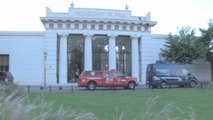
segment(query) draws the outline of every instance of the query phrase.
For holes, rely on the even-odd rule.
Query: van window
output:
[[[158,68],[160,69],[156,69],[155,71],[157,75],[169,76],[171,73],[172,72],[168,69]]]
[[[188,70],[181,66],[162,66],[160,67],[156,67],[155,70],[156,74],[162,76],[185,76],[190,72]]]
[[[186,69],[182,69],[183,76],[184,75],[188,75],[190,72]]]

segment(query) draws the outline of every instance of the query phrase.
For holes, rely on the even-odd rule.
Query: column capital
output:
[[[67,38],[68,36],[69,35],[65,33],[61,33],[59,34],[60,38]]]
[[[87,33],[82,35],[86,38],[91,38],[93,35],[94,34]]]
[[[131,39],[138,39],[140,37],[137,35],[131,35]]]
[[[110,34],[108,35],[107,35],[109,39],[115,39],[117,36],[118,35]]]

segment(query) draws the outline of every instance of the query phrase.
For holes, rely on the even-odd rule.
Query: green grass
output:
[[[37,99],[42,99],[47,102],[53,102],[54,109],[58,109],[62,105],[67,109],[75,110],[78,112],[82,112],[82,111],[94,113],[98,119],[103,120],[119,120],[117,119],[126,120],[146,120],[153,119],[160,120],[154,117],[159,117],[163,114],[165,116],[163,112],[171,112],[168,114],[172,117],[166,117],[169,118],[176,118],[179,120],[195,120],[189,116],[194,116],[196,120],[213,120],[213,116],[212,112],[213,108],[213,90],[201,89],[170,89],[172,90],[166,89],[165,90],[159,89],[154,90],[129,91],[118,92],[118,91],[114,92],[108,91],[104,92],[100,91],[80,93],[29,93],[30,100]],[[150,103],[147,103],[148,100],[154,100]],[[147,117],[144,118],[145,114]]]

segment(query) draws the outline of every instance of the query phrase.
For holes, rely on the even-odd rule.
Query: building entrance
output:
[[[84,68],[84,39],[83,35],[69,35],[67,45],[68,43],[68,63],[67,61],[68,65],[68,81],[66,82],[70,83],[74,83],[78,82],[78,78],[80,73]]]
[[[92,45],[93,57],[92,55],[93,59],[93,70],[108,70],[108,40],[107,36],[105,36],[97,35],[93,37]]]
[[[132,65],[132,60],[131,53],[132,55],[131,50],[132,50],[131,45],[131,40],[129,36],[118,36],[116,40],[116,62],[117,70],[123,72],[124,74],[125,75],[130,76],[132,75],[131,71]]]

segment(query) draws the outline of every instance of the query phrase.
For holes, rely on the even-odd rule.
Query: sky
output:
[[[45,31],[45,30],[40,20],[40,17],[44,17],[46,13],[46,7],[48,7],[54,12],[60,12],[67,13],[72,1],[74,2],[76,8],[92,8],[109,9],[124,10],[127,3],[128,7],[129,5],[129,10],[131,10],[133,16],[146,16],[147,12],[151,12],[151,17],[152,21],[156,21],[157,25],[152,28],[152,33],[159,34],[170,34],[168,33],[176,34],[178,30],[177,28],[187,27],[188,26],[196,30],[196,34],[199,34],[199,28],[207,29],[209,20],[213,18],[213,0],[0,0],[0,31]]]

